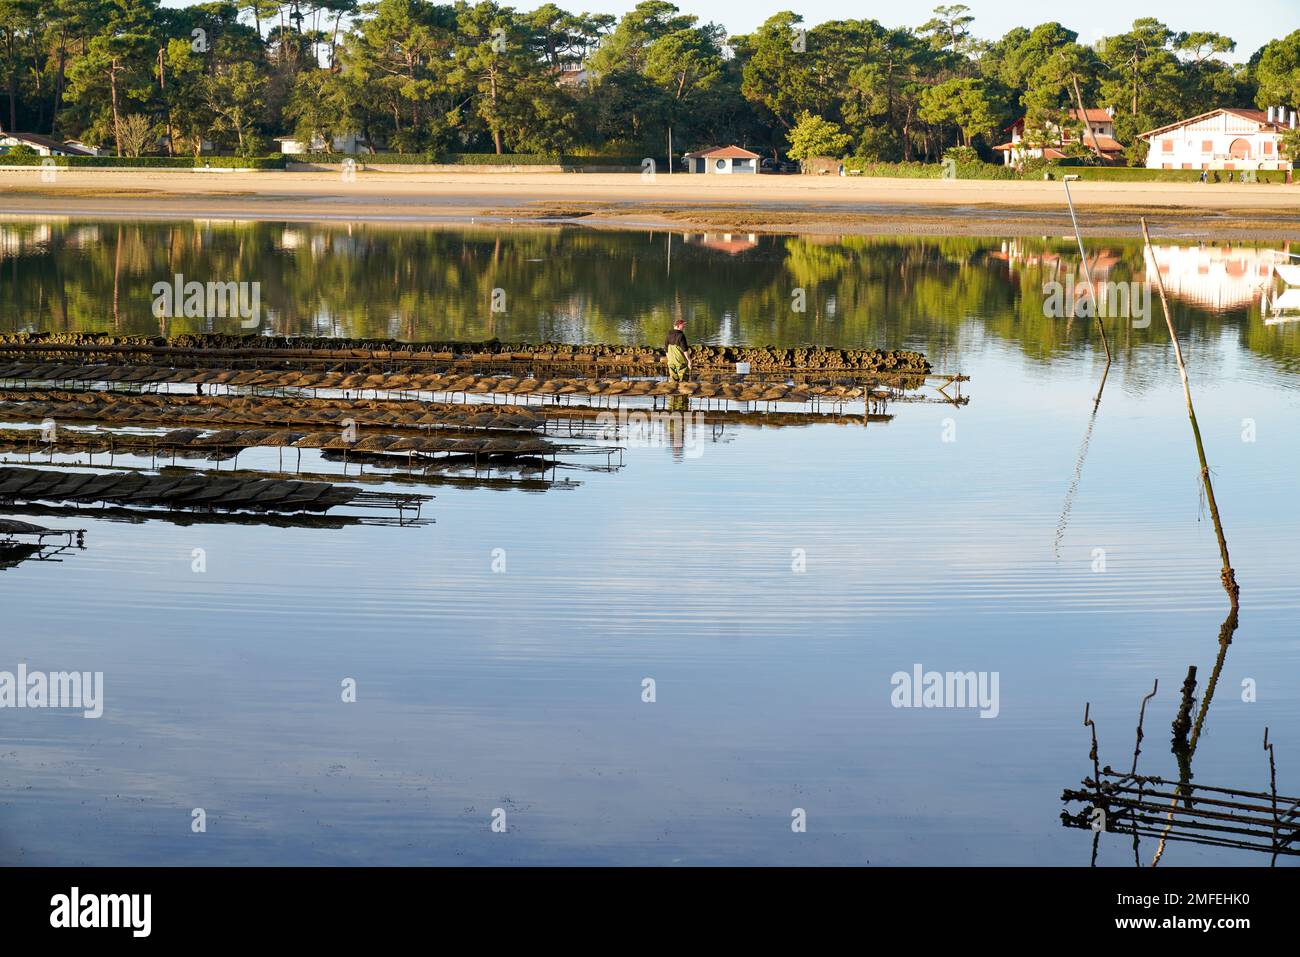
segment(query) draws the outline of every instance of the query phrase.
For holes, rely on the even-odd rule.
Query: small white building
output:
[[[1028,159],[1060,160],[1066,157],[1065,149],[1080,142],[1088,149],[1098,152],[1106,163],[1121,161],[1124,147],[1115,138],[1113,114],[1110,109],[1090,108],[1082,112],[1076,108],[1069,111],[1069,124],[1063,128],[1048,122],[1040,137],[1050,142],[1031,144],[1025,140],[1026,118],[1022,117],[1009,127],[1010,141],[992,148],[1003,153],[1005,165],[1015,166]]]
[[[27,133],[0,133],[0,153],[16,146],[26,146],[32,148],[41,156],[71,156],[94,155],[89,149],[70,143],[64,143],[43,135]]]
[[[1281,142],[1283,133],[1296,125],[1296,111],[1275,107],[1268,110],[1221,108],[1140,134],[1140,138],[1150,143],[1146,166],[1151,169],[1228,170],[1282,170],[1291,168],[1292,160],[1284,155]]]
[[[758,174],[760,155],[733,145],[684,154],[683,158],[690,173],[737,174]]]
[[[328,149],[325,140],[319,136],[313,137],[310,148],[306,148],[303,142],[292,136],[276,137],[275,142],[279,143],[283,154],[323,153],[328,152],[347,154],[357,154],[365,152],[366,142],[360,133],[350,132],[349,133],[334,137],[331,144],[332,149]]]

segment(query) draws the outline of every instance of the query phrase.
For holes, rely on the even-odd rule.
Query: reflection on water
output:
[[[1259,299],[1266,290],[1272,290],[1275,284],[1275,265],[1290,261],[1284,249],[1262,248],[1254,245],[1190,246],[1165,245],[1153,248],[1153,259],[1163,279],[1167,293],[1172,297],[1220,311],[1243,309]]]
[[[79,550],[84,550],[84,529],[74,528],[52,528],[12,519],[0,518],[0,570],[12,568],[25,561],[61,562]]]
[[[1214,534],[1200,504],[1200,476],[1165,329],[1108,326],[1116,358],[1099,405],[1095,323],[1043,317],[1041,284],[1078,268],[1069,240],[693,238],[665,234],[220,224],[7,223],[4,228],[0,330],[94,330],[156,335],[149,284],[170,275],[261,282],[265,331],[415,338],[659,342],[677,314],[699,342],[904,347],[926,350],[937,368],[972,376],[970,405],[893,404],[890,416],[773,429],[739,417],[695,446],[686,433],[628,446],[619,472],[585,471],[565,494],[529,494],[495,476],[438,484],[421,528],[125,523],[85,513],[86,549],[61,565],[24,560],[0,573],[5,612],[0,665],[104,672],[105,716],[92,721],[36,710],[0,713],[0,861],[30,863],[1087,863],[1079,832],[1059,826],[1061,784],[1081,779],[1080,703],[1089,701],[1104,756],[1128,754],[1136,707],[1158,677],[1140,771],[1162,781],[1158,827],[1179,787],[1229,785],[1264,794],[1262,728],[1276,747],[1276,793],[1300,794],[1300,661],[1294,477],[1298,470],[1295,326],[1265,327],[1256,299],[1209,309],[1166,274],[1243,596],[1229,654]],[[889,677],[916,669],[1000,674],[997,719],[958,708],[894,708]],[[1154,740],[1195,659],[1216,661],[1188,733],[1188,761]],[[1136,242],[1089,243],[1097,279],[1141,279],[1145,263]],[[1241,863],[1233,848],[1168,841],[1165,865]],[[1123,837],[1099,841],[1098,864],[1132,865],[1133,848]],[[275,467],[276,449],[247,449],[240,468]],[[411,484],[377,473],[377,488],[410,492]],[[169,333],[204,328],[203,320],[168,319]],[[191,811],[205,808],[209,831],[191,833]],[[507,312],[491,313],[492,289],[506,290]],[[508,814],[507,834],[490,831],[495,808]],[[807,833],[790,830],[793,809],[807,812]],[[791,310],[793,289],[807,290],[807,311]],[[343,680],[356,680],[356,703],[340,700]]]
[[[1093,832],[1091,863],[1096,866],[1103,833],[1130,836],[1134,866],[1158,866],[1173,844],[1264,853],[1275,867],[1281,857],[1300,857],[1300,799],[1279,794],[1276,746],[1265,726],[1261,759],[1247,786],[1228,786],[1221,781],[1210,784],[1194,782],[1193,762],[1238,623],[1238,610],[1232,607],[1219,630],[1217,655],[1198,708],[1196,703],[1197,667],[1189,666],[1181,688],[1177,712],[1172,723],[1171,751],[1177,763],[1177,779],[1138,773],[1147,707],[1160,691],[1158,679],[1140,707],[1131,767],[1126,773],[1101,762],[1096,725],[1085,706],[1085,722],[1091,733],[1092,776],[1084,778],[1079,789],[1066,788],[1061,797],[1067,806],[1060,816],[1065,827],[1089,829]],[[1253,701],[1256,689],[1252,678],[1243,683],[1243,701]],[[1142,837],[1154,838],[1143,854]]]
[[[112,224],[13,222],[0,224],[0,332],[42,330],[161,334],[240,330],[238,319],[155,318],[153,285],[182,275],[187,282],[260,282],[261,320],[253,332],[421,340],[482,340],[660,343],[671,318],[687,318],[693,341],[724,344],[914,347],[927,351],[939,369],[950,365],[966,319],[979,318],[981,333],[1008,340],[1038,359],[1067,353],[1089,340],[1089,322],[1045,318],[1041,285],[1078,273],[1079,259],[1069,237],[1005,240],[978,238],[787,237],[713,233],[601,232],[581,228],[440,230],[358,225],[311,225],[203,220],[170,224]],[[1269,272],[1288,246],[1240,244],[1156,246],[1159,267],[1191,340],[1217,336],[1223,319],[1239,320],[1250,350],[1292,362],[1300,348],[1295,330],[1260,328],[1260,295],[1284,288]],[[1141,281],[1147,270],[1138,241],[1090,243],[1091,271],[1095,282]],[[1161,328],[1117,329],[1121,349],[1161,343]]]

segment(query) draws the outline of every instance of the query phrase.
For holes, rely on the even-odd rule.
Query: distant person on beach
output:
[[[682,382],[691,371],[691,361],[689,353],[689,345],[684,332],[684,320],[678,319],[673,322],[673,328],[667,335],[665,344],[668,366],[668,377],[671,382]]]

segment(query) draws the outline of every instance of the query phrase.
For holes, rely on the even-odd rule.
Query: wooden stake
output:
[[[1162,279],[1156,266],[1146,221],[1143,216],[1141,223],[1145,247],[1148,256],[1149,274],[1154,276],[1167,326],[1171,339],[1183,387],[1188,413],[1200,463],[1202,480],[1222,559],[1221,581],[1229,597],[1232,609],[1237,610],[1239,599],[1239,587],[1236,581],[1213,489],[1202,439],[1193,405],[1188,376],[1177,335],[1172,320]]]
[[[1088,261],[1078,224],[1067,179],[1064,184],[1069,209],[1075,234],[1081,256],[1085,280],[1092,300],[1094,316],[1097,322],[1106,356],[1107,370],[1112,361],[1112,357],[1093,283],[1092,283]],[[1100,402],[1100,388],[1096,400]]]

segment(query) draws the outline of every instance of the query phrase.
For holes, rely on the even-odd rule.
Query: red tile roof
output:
[[[725,147],[718,147],[686,154],[685,158],[745,158],[758,159],[760,155],[733,145]]]
[[[1281,132],[1289,127],[1281,121],[1268,122],[1268,111],[1248,108],[1217,108],[1192,117],[1138,134],[1139,138],[1143,139],[1173,130],[1199,121],[1221,113],[1229,113],[1258,123],[1262,131],[1269,132]]]
[[[1087,122],[1104,123],[1109,123],[1113,122],[1113,117],[1106,109],[1088,108],[1085,112]],[[1080,114],[1080,112],[1077,108],[1070,111],[1072,117],[1077,120],[1084,119]]]

